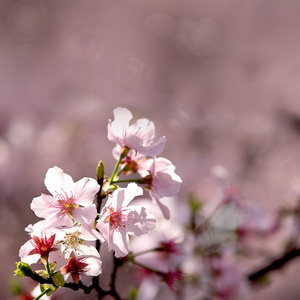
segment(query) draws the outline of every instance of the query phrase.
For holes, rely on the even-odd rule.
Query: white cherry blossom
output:
[[[63,172],[63,170],[57,167],[53,167],[47,171],[45,179],[45,186],[52,195],[41,194],[41,196],[34,198],[31,204],[31,208],[37,216],[46,219],[45,223],[50,227],[59,227],[63,226],[70,227],[76,222],[80,224],[87,229],[91,230],[95,220],[97,213],[94,203],[94,196],[99,191],[100,187],[95,179],[85,177],[75,183],[74,182],[70,175]]]

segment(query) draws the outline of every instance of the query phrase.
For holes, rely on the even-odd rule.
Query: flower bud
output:
[[[122,147],[121,152],[121,154],[120,154],[122,158],[125,158],[130,150],[130,149],[126,147]]]
[[[15,272],[15,276],[27,277],[27,276],[29,277],[35,273],[30,267],[27,263],[21,262],[16,263],[17,265],[17,270],[13,271]]]
[[[104,176],[104,165],[102,161],[103,160],[101,160],[98,165],[96,171],[98,181],[99,180],[103,178]]]

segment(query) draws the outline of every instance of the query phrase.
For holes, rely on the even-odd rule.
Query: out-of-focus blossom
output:
[[[165,145],[166,139],[165,137],[161,137],[155,142],[153,142],[155,134],[155,128],[154,123],[145,118],[137,120],[133,125],[128,125],[133,116],[129,110],[125,108],[118,107],[113,111],[114,115],[114,121],[109,120],[108,129],[108,139],[113,142],[114,142],[122,148],[132,149],[144,155],[150,156],[154,156],[160,154],[163,150]]]
[[[255,235],[259,236],[266,237],[275,232],[279,227],[279,222],[278,218],[275,214],[271,215],[264,213],[260,206],[254,205],[250,206],[246,206],[243,211],[242,209],[240,212],[241,217],[238,225],[236,231],[237,234],[240,239],[246,238],[248,236]]]
[[[139,300],[152,300],[156,299],[160,288],[160,278],[149,271],[142,269],[140,269],[137,277],[141,280],[138,291],[137,292],[136,299]]]
[[[182,274],[180,268],[186,256],[184,242],[185,234],[182,226],[187,220],[185,203],[181,203],[178,199],[172,197],[172,201],[170,205],[171,215],[170,221],[161,217],[160,209],[152,201],[143,201],[142,205],[146,206],[154,215],[157,219],[157,224],[156,228],[146,235],[136,238],[134,237],[130,243],[132,255],[137,263],[145,268],[138,268],[136,272],[140,282],[137,299],[156,299],[157,294],[162,287],[161,281],[166,283],[172,291],[177,291],[177,287],[178,280]],[[148,269],[157,271],[152,272]]]
[[[118,188],[113,194],[109,196],[107,201],[101,212],[97,225],[97,227],[104,238],[108,243],[109,250],[115,250],[115,257],[121,257],[127,255],[129,250],[128,247],[128,235],[133,235],[138,236],[147,233],[155,227],[155,219],[144,207],[129,205],[133,198],[143,194],[142,188],[138,187],[135,183],[131,183],[125,188]]]
[[[38,217],[45,218],[45,222],[49,227],[70,226],[77,222],[87,229],[91,229],[97,216],[97,212],[93,202],[95,194],[99,191],[100,187],[95,179],[85,177],[75,183],[74,182],[70,175],[63,172],[63,170],[57,167],[53,167],[47,171],[45,179],[45,185],[52,196],[44,194],[38,197],[34,198],[31,204],[31,208]]]
[[[163,281],[166,282],[170,289],[175,292],[178,292],[179,288],[180,282],[182,279],[183,274],[180,270],[176,270],[174,271],[170,271],[166,273],[161,274]]]
[[[215,299],[229,300],[238,299],[244,299],[247,295],[250,290],[250,285],[248,280],[246,276],[242,273],[241,269],[234,256],[233,249],[225,247],[222,251],[220,256],[216,256],[208,258],[209,262],[209,268],[212,273],[212,280],[211,284],[213,288],[213,294],[215,295]]]

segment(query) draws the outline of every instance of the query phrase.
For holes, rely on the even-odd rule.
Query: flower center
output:
[[[41,257],[48,257],[49,253],[52,251],[56,250],[53,246],[53,245],[55,238],[55,234],[51,235],[50,238],[46,238],[48,237],[42,232],[41,237],[40,237],[33,235],[32,240],[31,238],[31,243],[34,249],[29,252],[29,256],[31,254],[40,254]]]
[[[109,222],[112,228],[117,231],[124,230],[125,230],[126,225],[133,224],[133,218],[127,215],[126,215],[122,213],[128,209],[124,208],[121,208],[115,211],[113,207],[110,208],[110,212],[107,216],[104,221],[107,222]]]
[[[65,247],[64,252],[73,250],[77,252],[80,246],[80,245],[84,244],[84,240],[80,238],[79,237],[79,232],[77,231],[71,234],[66,234],[66,235],[63,242],[62,243]]]
[[[159,246],[160,251],[166,252],[169,253],[179,254],[181,251],[180,246],[181,245],[172,240],[170,240],[168,241],[160,242],[160,248]]]
[[[67,265],[67,273],[76,274],[80,274],[85,273],[88,269],[88,264],[84,262],[85,258],[83,257],[81,258],[70,258]]]
[[[64,191],[61,192],[63,193],[58,193],[57,191],[58,202],[58,206],[60,209],[60,215],[63,216],[67,215],[72,216],[73,211],[80,206],[77,204],[76,203],[75,196],[74,198],[73,193],[70,198],[67,193]]]

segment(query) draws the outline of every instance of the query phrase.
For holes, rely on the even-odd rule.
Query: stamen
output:
[[[76,204],[76,200],[71,191],[71,197],[63,190],[62,189],[60,194],[56,190],[58,200],[57,203],[58,203],[57,207],[60,208],[60,212],[59,215],[62,216],[68,215],[71,217],[74,210],[75,209],[79,207],[79,206],[80,205]]]
[[[52,251],[58,250],[53,246],[55,238],[55,234],[51,235],[48,239],[44,232],[42,232],[40,237],[33,235],[32,239],[30,241],[34,249],[29,252],[28,255],[34,254],[38,254],[42,257],[40,258],[44,258],[48,257],[49,253]]]
[[[135,224],[134,223],[134,218],[131,216],[125,215],[123,212],[129,209],[127,208],[121,208],[115,211],[114,210],[111,206],[109,215],[107,215],[104,221],[105,222],[109,222],[111,226],[114,230],[118,231],[122,230],[125,231],[126,224],[127,225]]]
[[[65,249],[62,251],[65,252],[71,250],[73,250],[78,252],[79,246],[83,244],[84,244],[84,240],[80,238],[79,239],[79,234],[81,234],[77,231],[71,234],[66,234],[65,238],[64,236],[64,241],[62,241],[62,244],[65,245]]]

